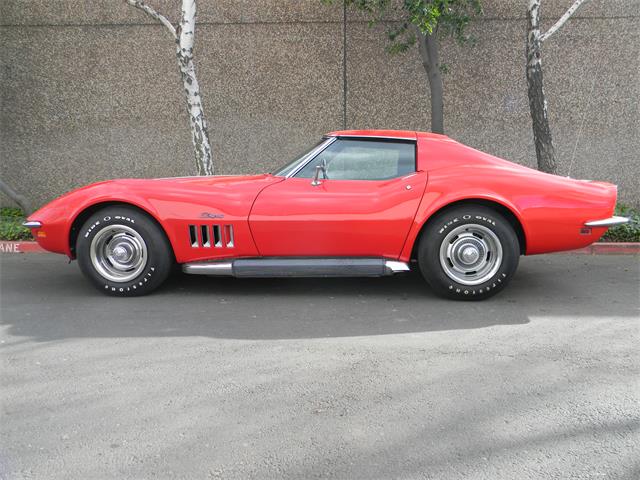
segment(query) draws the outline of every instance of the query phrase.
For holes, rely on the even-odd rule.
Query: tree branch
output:
[[[576,11],[586,0],[576,0],[572,5],[557,22],[540,37],[541,43],[551,36],[566,23],[566,22]]]
[[[22,209],[26,216],[31,215],[32,211],[31,205],[27,198],[22,195],[18,193],[6,183],[0,179],[0,191],[4,194],[11,200],[14,202]]]
[[[141,0],[126,0],[126,3],[141,10],[156,20],[162,23],[171,33],[174,39],[177,39],[176,29],[170,21],[163,15],[159,13],[151,7],[146,4]]]

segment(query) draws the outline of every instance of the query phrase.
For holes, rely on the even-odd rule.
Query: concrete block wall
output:
[[[121,1],[3,0],[0,4],[0,161],[2,178],[40,205],[65,191],[90,182],[110,178],[194,175],[193,154],[172,39],[161,25]],[[318,0],[200,1],[196,42],[196,65],[209,122],[216,174],[252,173],[272,170],[331,130],[345,128],[388,128],[429,130],[429,102],[426,78],[416,49],[395,57],[386,53],[383,26],[370,28],[360,12],[347,11],[345,44],[342,5],[325,6]],[[591,0],[544,47],[545,80],[560,174],[618,183],[621,201],[638,206],[640,169],[640,0]],[[469,145],[516,162],[533,166],[535,161],[524,74],[525,0],[486,0],[484,17],[471,27],[477,42],[473,49],[445,41],[442,54],[450,72],[445,76],[445,127],[449,135]],[[550,26],[572,2],[568,0],[543,1],[544,27]],[[148,0],[175,21],[179,11],[179,0]]]

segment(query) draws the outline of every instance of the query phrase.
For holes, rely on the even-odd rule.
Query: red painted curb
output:
[[[598,242],[581,249],[564,252],[555,252],[558,253],[580,254],[589,255],[636,255],[640,254],[640,242]]]
[[[41,247],[37,242],[33,241],[0,241],[0,253],[49,253]]]
[[[562,252],[555,252],[561,254],[605,255],[640,255],[640,242],[600,242],[581,249]],[[0,253],[49,253],[41,247],[34,241],[0,241]]]

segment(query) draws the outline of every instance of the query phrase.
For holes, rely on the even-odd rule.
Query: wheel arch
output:
[[[483,206],[491,209],[504,216],[513,228],[518,240],[521,255],[526,254],[526,234],[522,223],[517,214],[509,207],[499,201],[482,198],[465,198],[448,203],[440,207],[434,211],[426,218],[414,240],[411,251],[411,259],[417,259],[417,249],[422,236],[430,222],[441,213],[454,208],[464,205],[472,205]]]
[[[80,229],[87,219],[96,212],[107,207],[118,206],[130,208],[138,211],[146,215],[160,228],[171,248],[172,253],[175,255],[173,245],[169,236],[166,230],[156,216],[148,210],[136,204],[118,200],[110,200],[95,203],[84,207],[77,213],[70,226],[68,238],[68,245],[71,258],[76,258],[76,244]]]

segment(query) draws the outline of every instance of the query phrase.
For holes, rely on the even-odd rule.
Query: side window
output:
[[[325,161],[327,178],[333,180],[384,180],[402,176],[415,172],[415,143],[408,141],[394,141],[351,139],[338,139],[317,156],[296,175],[297,178],[314,178],[316,167]]]

